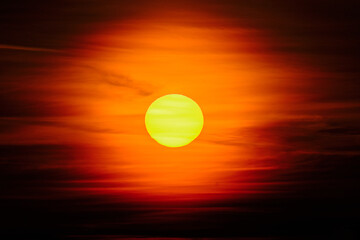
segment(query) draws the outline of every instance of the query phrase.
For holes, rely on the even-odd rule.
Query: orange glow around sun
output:
[[[284,67],[278,57],[260,53],[266,45],[259,34],[248,29],[242,29],[232,25],[228,19],[215,15],[178,10],[169,15],[164,9],[156,13],[117,22],[107,22],[103,27],[76,40],[83,48],[73,48],[72,55],[66,56],[54,63],[63,66],[62,73],[68,77],[55,87],[67,93],[63,100],[70,104],[76,109],[80,109],[77,114],[62,118],[62,130],[50,127],[37,132],[40,142],[45,133],[55,132],[58,137],[55,141],[69,142],[88,147],[78,160],[74,160],[74,171],[97,177],[96,184],[89,180],[83,190],[99,194],[120,195],[124,196],[141,195],[169,198],[180,195],[186,198],[203,198],[196,196],[203,195],[224,198],[233,194],[249,194],[266,190],[261,184],[253,184],[271,176],[256,173],[275,167],[266,160],[268,144],[276,145],[276,142],[263,145],[249,144],[256,142],[257,134],[248,130],[280,117],[273,112],[281,112],[280,104],[287,96],[275,95],[273,90],[288,84],[284,79],[294,72]],[[187,140],[197,139],[185,147],[175,148],[167,148],[159,144],[149,137],[144,122],[144,117],[148,108],[154,100],[170,93],[180,93],[193,99],[201,108],[206,123],[201,131],[202,123],[197,125],[193,135],[187,136]],[[77,126],[76,133],[67,126]],[[58,71],[49,77],[59,78]],[[195,119],[201,116],[194,113]]]

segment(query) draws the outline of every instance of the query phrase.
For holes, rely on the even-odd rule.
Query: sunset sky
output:
[[[359,5],[356,1],[258,0],[241,1],[229,0],[172,1],[58,0],[52,1],[5,1],[0,8],[0,199],[1,212],[0,231],[6,235],[36,236],[44,235],[51,239],[115,239],[119,237],[219,237],[273,239],[357,239],[360,227],[356,223],[359,217],[360,124],[360,28]],[[168,148],[157,143],[149,136],[145,126],[145,113],[151,103],[165,94],[182,94],[191,98],[202,108],[204,125],[201,135],[186,147]]]

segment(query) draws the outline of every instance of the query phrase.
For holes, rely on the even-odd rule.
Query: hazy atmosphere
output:
[[[260,0],[166,1],[56,0],[52,1],[5,1],[0,8],[0,199],[1,208],[0,229],[6,240],[18,235],[30,239],[45,235],[49,239],[74,239],[163,238],[304,239],[355,239],[359,238],[360,100],[360,30],[359,3],[355,1]],[[202,110],[204,124],[200,135],[188,145],[176,148],[160,145],[149,136],[145,124],[145,113],[152,102],[165,94],[183,94],[197,103]]]

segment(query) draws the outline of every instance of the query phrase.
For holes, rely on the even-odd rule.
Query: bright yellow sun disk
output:
[[[203,127],[204,121],[201,109],[197,103],[191,99],[183,95],[177,94],[169,94],[156,99],[149,107],[146,113],[145,121],[146,128],[151,137],[160,144],[169,147],[179,147],[184,146],[192,142],[197,137],[198,137]]]

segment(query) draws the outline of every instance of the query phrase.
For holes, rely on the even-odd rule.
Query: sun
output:
[[[158,143],[167,147],[181,147],[187,145],[197,138],[201,132],[204,124],[204,119],[202,111],[198,104],[190,98],[180,94],[169,94],[156,99],[149,107],[145,116],[145,122],[146,128],[151,137]]]

